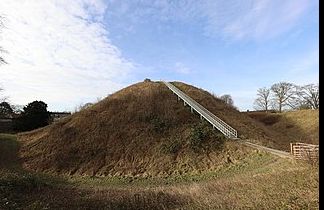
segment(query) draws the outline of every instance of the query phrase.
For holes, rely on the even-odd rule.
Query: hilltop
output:
[[[42,171],[59,174],[83,174],[101,176],[167,176],[172,174],[197,173],[203,170],[211,170],[242,158],[252,151],[234,142],[224,140],[223,134],[212,130],[211,126],[201,121],[198,115],[190,113],[190,110],[177,100],[177,98],[163,83],[146,81],[134,84],[115,93],[94,105],[46,127],[19,135],[19,139],[22,144],[20,151],[20,155],[25,168],[37,171]],[[275,133],[259,122],[249,117],[246,113],[242,113],[206,91],[180,82],[173,82],[176,86],[233,127],[238,130],[239,138],[248,138],[266,145],[274,145],[272,140]]]

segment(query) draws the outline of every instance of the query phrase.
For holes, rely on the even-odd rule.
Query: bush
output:
[[[189,147],[195,151],[195,152],[199,152],[202,149],[206,150],[222,148],[221,147],[223,144],[225,139],[224,135],[217,131],[212,129],[211,125],[205,122],[201,122],[201,123],[195,125],[191,130],[189,138]]]
[[[205,141],[208,134],[208,130],[206,128],[203,124],[199,124],[197,125],[191,129],[190,137],[189,142],[190,147],[193,149],[197,148],[201,148],[204,141]]]
[[[162,119],[157,117],[153,117],[150,121],[150,122],[152,125],[153,126],[153,130],[157,133],[163,133],[167,128],[167,122],[166,124],[165,120]]]

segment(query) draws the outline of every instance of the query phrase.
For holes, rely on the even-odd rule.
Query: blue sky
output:
[[[184,0],[175,1],[167,0],[128,0],[122,1],[76,0],[71,2],[50,0],[38,1],[19,1],[5,0],[0,2],[0,13],[6,17],[7,27],[2,31],[0,43],[8,52],[5,56],[9,64],[0,66],[0,83],[13,103],[25,104],[34,100],[43,100],[48,103],[51,110],[71,110],[78,104],[95,100],[130,84],[149,78],[153,80],[178,80],[203,88],[218,95],[231,94],[235,104],[241,110],[252,109],[257,89],[261,87],[268,87],[277,82],[284,81],[292,82],[300,85],[318,82],[319,64],[319,40],[318,1],[306,0],[208,0],[204,1]]]

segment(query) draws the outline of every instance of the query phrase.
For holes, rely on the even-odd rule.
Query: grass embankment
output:
[[[300,162],[298,163],[260,152],[249,153],[245,158],[230,162],[217,169],[193,174],[168,176],[164,178],[114,177],[51,176],[27,171],[23,169],[17,155],[19,146],[14,135],[0,135],[0,209],[133,209],[319,209],[318,188],[318,168]]]
[[[257,120],[262,123],[270,129],[280,134],[280,137],[274,139],[277,146],[276,147],[283,150],[289,150],[291,142],[301,142],[313,144],[319,144],[319,110],[299,110],[295,111],[291,111],[280,113],[253,112],[246,113],[251,117]]]
[[[109,176],[159,176],[163,177],[176,173],[183,174],[191,172],[210,170],[221,165],[228,155],[235,159],[245,156],[247,152],[236,146],[223,149],[223,135],[212,129],[211,124],[202,125],[199,115],[191,113],[189,107],[178,101],[176,96],[161,82],[141,82],[125,88],[117,92],[88,108],[43,128],[18,135],[22,143],[21,154],[24,160],[25,167],[36,171],[50,172],[54,174]],[[265,126],[261,126],[248,116],[225,104],[225,102],[200,89],[181,83],[181,89],[189,88],[190,96],[197,97],[202,100],[202,104],[239,130],[240,137],[249,137],[253,139],[263,139],[265,143],[271,140],[264,130]]]

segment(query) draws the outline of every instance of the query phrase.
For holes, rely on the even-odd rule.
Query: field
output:
[[[225,163],[220,167],[213,170],[183,175],[175,175],[164,177],[147,178],[139,177],[110,177],[67,175],[56,176],[23,170],[18,154],[19,144],[16,140],[16,135],[0,134],[0,209],[319,209],[319,186],[318,167],[302,162],[296,162],[292,160],[279,158],[266,153],[255,151],[251,152],[245,158]],[[229,144],[236,144],[234,141]]]

